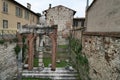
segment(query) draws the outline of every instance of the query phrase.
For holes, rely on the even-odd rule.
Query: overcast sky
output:
[[[41,12],[47,9],[48,9],[50,3],[51,5],[52,3],[52,7],[59,5],[62,5],[72,9],[78,12],[75,14],[75,17],[84,17],[85,15],[86,1],[88,0],[15,0],[25,6],[28,4],[26,3],[30,3],[32,5],[31,10],[32,10],[37,13],[43,13]],[[92,1],[94,0],[89,0],[89,5]]]

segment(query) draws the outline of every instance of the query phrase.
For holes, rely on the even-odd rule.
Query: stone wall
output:
[[[88,9],[87,14],[87,21],[86,19],[87,23],[87,31],[92,32],[119,32],[120,30],[120,26],[119,28],[120,22],[120,0],[108,0],[110,1],[106,0],[94,0],[94,4]]]
[[[82,35],[82,30],[80,29],[75,29],[71,31],[72,37],[75,37],[73,38],[77,39],[81,41]]]
[[[57,41],[58,39],[58,44],[65,44],[66,42],[66,41],[62,36],[62,31],[66,29],[67,28],[71,29],[69,28],[71,28],[73,23],[73,19],[75,11],[72,10],[68,8],[61,5],[54,7],[47,10],[46,13],[46,19],[47,25],[51,26],[52,25],[58,25],[58,37]]]
[[[83,46],[83,52],[86,56],[88,58],[90,70],[89,71],[89,75],[91,79],[92,80],[120,80],[120,37],[120,33],[92,33],[88,32],[87,34],[87,32],[83,34],[82,42]]]
[[[17,63],[16,56],[14,52],[14,48],[16,44],[14,43],[9,44],[11,43],[6,43],[2,45],[0,43],[0,80],[13,80],[13,78],[17,72]]]

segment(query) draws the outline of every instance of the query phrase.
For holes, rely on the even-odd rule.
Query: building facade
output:
[[[73,29],[71,31],[73,37],[74,35],[74,38],[81,40],[83,30],[85,22],[85,18],[74,18],[73,21]]]
[[[120,8],[119,10],[120,5],[118,4],[120,4],[120,0],[108,0],[110,1],[106,0],[102,1],[104,0],[93,0],[93,2],[89,8],[88,8],[86,13],[87,15],[86,19],[87,27],[87,31],[90,32],[119,32],[120,30]]]
[[[56,6],[51,8],[51,4],[49,7],[49,9],[45,10],[44,13],[46,17],[46,21],[47,25],[51,26],[52,25],[58,25],[58,44],[61,43],[59,44],[64,44],[66,40],[63,38],[62,37],[62,31],[66,29],[71,29],[73,24],[73,18],[76,12],[76,11],[73,10],[64,6],[60,5]]]
[[[119,80],[120,78],[120,49],[119,51],[120,45],[120,8],[120,0],[93,0],[93,2],[87,10],[86,23],[86,30],[87,31],[83,32],[82,39],[82,50],[83,54],[87,57],[89,64],[89,76],[91,79],[92,80]],[[86,80],[84,79],[83,79],[81,80]]]
[[[79,28],[84,27],[85,19],[86,18],[74,18],[73,21],[73,28]]]
[[[0,0],[0,30],[13,30],[17,31],[15,30],[19,29],[20,26],[28,24],[37,24],[39,19],[38,13],[37,15],[35,12],[34,12],[30,10],[31,6],[30,4],[27,4],[27,7],[24,6],[14,0]]]

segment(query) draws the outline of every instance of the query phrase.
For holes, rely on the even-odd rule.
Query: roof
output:
[[[34,15],[39,16],[39,15],[26,7],[14,0],[8,0],[10,1],[15,4],[16,4],[21,7],[29,11],[34,14]]]
[[[97,0],[93,0],[93,1],[89,7],[88,6],[87,10],[88,12],[93,5],[94,5]]]
[[[64,7],[68,9],[73,11],[75,13],[72,15],[75,15],[76,11],[67,7],[66,7],[62,5],[57,5],[59,6],[55,6],[51,8],[49,8],[52,9],[58,7]],[[44,10],[43,12],[47,12],[49,9],[46,9],[48,10]]]
[[[85,18],[83,17],[79,18],[78,16],[77,18],[73,18],[73,20],[85,20]]]

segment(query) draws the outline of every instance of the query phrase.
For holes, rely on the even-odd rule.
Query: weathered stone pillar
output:
[[[23,67],[22,62],[22,49],[23,45],[22,38],[23,38],[22,34],[17,33],[18,43],[17,44],[20,48],[21,49],[18,55],[18,63],[17,61],[18,68],[18,72],[17,75],[18,73],[17,78],[18,80],[22,80],[22,65]]]
[[[50,34],[50,37],[52,41],[52,63],[51,70],[54,71],[56,70],[56,53],[57,41],[57,29],[53,29],[55,30]]]
[[[36,37],[36,49],[38,52],[38,50],[40,43],[39,37],[40,36]]]
[[[28,70],[32,70],[33,69],[33,65],[34,55],[34,42],[35,36],[31,33],[32,34],[28,34],[27,38],[28,42]]]
[[[22,46],[22,38],[23,36],[21,34],[17,33],[18,43],[17,43],[21,48]]]

